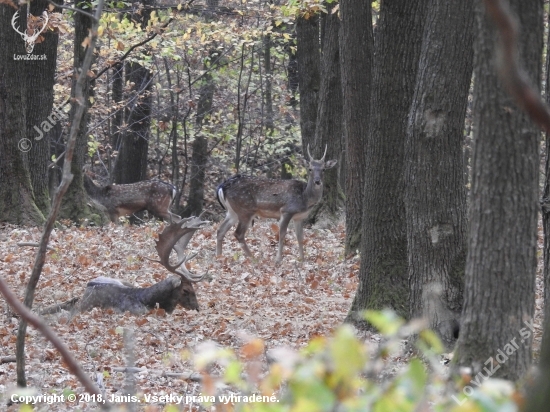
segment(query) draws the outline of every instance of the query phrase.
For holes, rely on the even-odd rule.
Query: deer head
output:
[[[227,210],[226,218],[218,228],[217,237],[217,255],[221,255],[223,239],[227,232],[234,224],[238,223],[235,234],[247,257],[252,255],[243,237],[255,216],[279,219],[279,246],[276,260],[281,262],[284,242],[288,225],[292,219],[294,222],[299,248],[300,259],[303,260],[303,233],[302,222],[308,215],[313,206],[321,199],[323,190],[322,175],[324,170],[334,167],[336,160],[325,161],[327,147],[321,160],[316,160],[311,156],[308,145],[307,151],[309,156],[308,169],[308,183],[297,180],[285,180],[258,178],[249,176],[235,175],[218,186],[217,191],[218,202]]]
[[[94,183],[88,172],[84,172],[84,186],[88,194],[96,206],[107,214],[112,222],[118,222],[119,217],[132,214],[143,210],[147,210],[154,215],[169,222],[181,218],[177,215],[171,213],[169,209],[176,192],[176,188],[171,184],[157,180],[142,181],[130,184],[110,185],[101,187]]]

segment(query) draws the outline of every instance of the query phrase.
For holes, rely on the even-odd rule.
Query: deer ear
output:
[[[325,163],[324,169],[325,167],[325,169],[329,169],[335,166],[337,162],[336,160],[330,160],[326,162]]]

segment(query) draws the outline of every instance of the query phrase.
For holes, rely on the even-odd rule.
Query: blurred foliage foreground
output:
[[[390,311],[365,313],[365,318],[381,332],[379,343],[364,343],[356,337],[351,325],[340,326],[331,337],[316,337],[301,351],[285,348],[279,348],[268,351],[265,357],[264,342],[259,339],[251,339],[237,353],[212,342],[202,344],[192,357],[196,368],[203,376],[202,394],[205,407],[215,404],[217,411],[288,411],[305,412],[328,411],[372,411],[377,412],[422,411],[517,411],[523,398],[512,382],[491,378],[472,380],[468,374],[452,378],[449,368],[442,360],[443,347],[436,335],[418,320],[407,324]],[[406,340],[411,335],[416,337],[413,348]],[[220,397],[220,391],[233,394]]]

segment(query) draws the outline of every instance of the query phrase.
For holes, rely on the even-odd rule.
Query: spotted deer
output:
[[[155,180],[142,181],[130,184],[126,184],[99,186],[92,180],[88,173],[84,173],[84,185],[85,189],[92,200],[98,208],[106,212],[112,222],[118,222],[119,217],[136,213],[143,210],[146,210],[156,216],[170,222],[175,219],[181,219],[178,215],[171,213],[169,209],[176,192],[176,188],[172,185],[163,181]]]
[[[303,245],[303,221],[308,215],[313,206],[321,200],[323,189],[322,175],[324,170],[334,167],[336,160],[325,161],[326,151],[320,160],[316,160],[311,156],[308,145],[309,166],[308,183],[297,180],[286,180],[259,178],[237,174],[231,177],[217,187],[217,197],[219,202],[227,212],[226,218],[219,227],[217,233],[217,247],[216,252],[218,256],[222,254],[222,244],[225,235],[234,224],[238,223],[234,234],[247,257],[252,255],[245,241],[245,234],[255,216],[279,219],[279,245],[276,259],[279,263],[282,259],[284,241],[288,225],[293,219],[298,242],[300,259],[304,260]]]

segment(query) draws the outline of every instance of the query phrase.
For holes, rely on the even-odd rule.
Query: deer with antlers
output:
[[[156,247],[160,260],[147,259],[161,264],[170,272],[176,275],[163,280],[151,286],[142,288],[133,286],[122,280],[100,276],[90,281],[87,285],[82,297],[75,297],[68,301],[48,307],[39,312],[43,315],[56,313],[62,310],[75,311],[87,311],[95,307],[102,308],[112,308],[121,312],[127,311],[137,314],[143,314],[156,307],[163,309],[170,314],[179,305],[190,310],[199,310],[199,306],[194,289],[193,284],[202,280],[208,274],[198,275],[190,273],[185,266],[185,262],[189,261],[194,255],[188,258],[185,254],[185,250],[191,238],[195,232],[209,222],[200,220],[200,218],[192,217],[173,223],[166,227],[159,236]],[[177,264],[170,263],[170,256],[174,250],[177,255]]]
[[[316,160],[311,156],[308,145],[309,166],[308,183],[297,180],[283,180],[260,178],[238,174],[228,179],[217,187],[217,197],[220,204],[227,212],[226,218],[219,227],[217,233],[217,247],[216,251],[218,256],[222,254],[222,244],[225,235],[234,224],[238,223],[235,233],[236,238],[240,244],[246,256],[252,256],[244,237],[255,216],[279,219],[279,244],[276,262],[282,261],[284,239],[286,235],[288,225],[293,219],[298,242],[300,259],[304,260],[303,247],[303,221],[308,215],[313,206],[321,200],[323,189],[322,175],[324,170],[334,167],[336,160],[325,161],[327,147],[321,160]]]
[[[118,222],[119,217],[126,215],[130,215],[144,210],[148,211],[157,217],[170,222],[174,220],[180,219],[180,216],[173,214],[169,209],[174,197],[176,193],[176,188],[171,184],[158,180],[149,180],[130,184],[110,185],[101,187],[96,184],[89,175],[89,172],[84,172],[84,187],[90,197],[96,206],[107,214],[112,222]]]

